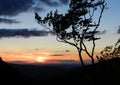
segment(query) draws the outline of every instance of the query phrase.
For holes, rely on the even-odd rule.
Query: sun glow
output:
[[[43,54],[45,55],[49,55],[51,53],[44,52]]]
[[[45,62],[50,58],[41,56],[39,57],[38,57],[35,59],[39,62]]]

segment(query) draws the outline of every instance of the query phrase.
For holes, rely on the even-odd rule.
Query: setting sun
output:
[[[46,57],[40,56],[42,57],[38,57],[35,59],[39,62],[44,62],[50,58]]]

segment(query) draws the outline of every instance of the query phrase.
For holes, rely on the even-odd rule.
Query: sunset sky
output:
[[[44,17],[46,14],[52,10],[54,11],[54,10],[58,9],[59,13],[65,13],[67,10],[69,5],[69,0],[0,0],[0,48],[0,55],[3,59],[4,61],[18,63],[78,63],[79,59],[77,52],[77,50],[73,47],[67,44],[58,42],[56,40],[56,36],[51,35],[45,32],[45,28],[39,25],[35,19],[34,16],[34,12],[38,12],[40,16]],[[105,46],[110,45],[114,45],[120,36],[120,27],[119,29],[120,21],[120,0],[106,0],[107,4],[107,9],[105,9],[101,22],[99,29],[100,30],[104,33],[98,36],[102,39],[96,41],[95,55],[99,53]],[[13,31],[22,32],[26,31],[26,34],[22,34],[21,37],[16,37]],[[40,35],[38,36],[31,34],[31,29],[33,30],[32,32],[37,33]],[[90,59],[85,55],[84,54],[84,59],[86,62]],[[88,47],[91,48],[91,44],[88,44]],[[9,36],[4,36],[7,32]],[[9,30],[4,30],[2,29],[7,29]]]

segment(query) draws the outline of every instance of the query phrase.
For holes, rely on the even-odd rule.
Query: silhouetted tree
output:
[[[95,34],[99,31],[97,31],[98,27],[99,27],[103,12],[105,8],[105,4],[106,5],[104,0],[71,0],[70,5],[69,3],[69,8],[67,12],[68,13],[63,14],[59,14],[57,10],[54,12],[51,11],[51,12],[47,14],[47,16],[42,19],[36,12],[35,14],[35,18],[38,22],[41,25],[49,29],[49,30],[57,35],[56,39],[60,42],[67,43],[73,46],[77,49],[82,66],[84,66],[84,63],[82,57],[82,52],[88,53],[86,54],[91,58],[92,62],[92,64],[94,64],[94,60],[93,55],[94,57],[95,44],[95,40],[101,39],[96,37],[95,38]],[[85,41],[92,41],[92,52],[88,51],[87,44],[86,46]]]
[[[99,63],[100,62],[101,62],[109,60],[113,58],[120,58],[120,37],[114,46],[107,46],[100,52],[100,56],[96,56]]]

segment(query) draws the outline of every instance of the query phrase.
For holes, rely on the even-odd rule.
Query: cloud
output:
[[[51,7],[58,6],[59,6],[59,3],[57,1],[49,0],[39,0],[40,2],[46,5]]]
[[[117,29],[117,34],[120,34],[120,26],[118,30]]]
[[[14,16],[20,13],[28,11],[32,6],[34,4],[33,1],[34,0],[0,0],[0,16]]]
[[[62,54],[52,54],[54,55],[49,55],[52,56],[65,56]]]
[[[79,63],[79,61],[71,60],[56,60],[56,62],[61,63]]]
[[[54,7],[62,5],[64,5],[68,4],[69,0],[39,0],[39,2],[46,5],[50,7]]]
[[[58,1],[65,5],[68,4],[69,0],[60,0]]]
[[[35,12],[44,12],[46,10],[44,8],[38,7],[36,6],[32,8]]]
[[[36,51],[41,50],[39,48],[35,48],[37,49],[33,49]]]
[[[12,19],[0,18],[0,23],[4,23],[11,24],[16,23],[20,23],[20,21],[16,21],[16,19]]]
[[[97,31],[97,33],[95,34],[100,35],[106,34],[106,30],[102,30],[104,31]]]
[[[0,23],[12,24],[15,23],[20,23],[20,22],[14,19],[11,19],[10,17],[13,17],[19,14],[24,12],[28,12],[31,8],[34,3],[33,0],[0,0],[0,16],[5,17],[3,18],[0,18]],[[4,18],[7,16],[8,17],[9,17],[8,19]]]
[[[44,6],[41,7],[41,5],[46,5],[50,7],[54,7],[59,6],[65,4],[67,4],[69,0],[57,0],[59,1],[53,0],[0,0],[0,16],[14,16],[18,15],[18,14],[23,12],[27,12],[31,10],[38,10],[43,11],[44,10]],[[61,3],[63,4],[60,4]]]
[[[22,29],[0,29],[0,38],[11,37],[25,37],[26,38],[28,37],[39,36],[37,37],[42,36],[46,36],[51,32],[40,30],[36,30]]]
[[[70,0],[56,0],[58,1],[54,0],[0,0],[0,16],[5,17],[6,17],[6,16],[10,18],[11,17],[17,16],[19,14],[25,12],[35,11],[36,12],[44,12],[45,10],[45,8],[46,6],[51,7],[57,7],[59,6],[68,4],[68,1]],[[18,23],[18,21],[10,19],[2,18],[1,17],[0,23],[3,22],[8,24],[13,23]]]
[[[70,52],[70,50],[65,50],[65,52]]]
[[[27,64],[29,62],[27,61],[6,61],[9,63],[21,64]]]

